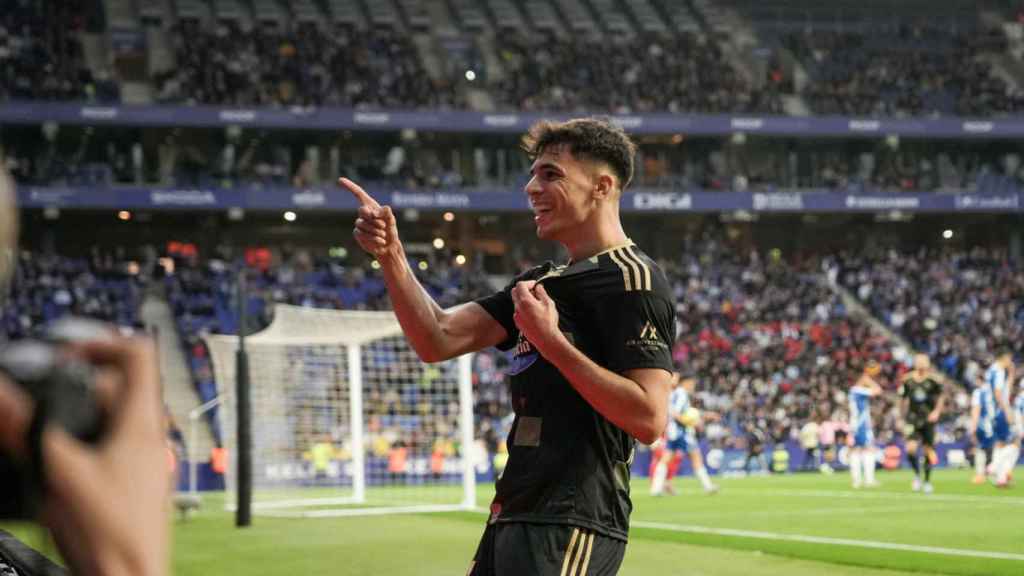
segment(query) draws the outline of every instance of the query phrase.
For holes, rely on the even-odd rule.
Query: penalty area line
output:
[[[1024,562],[1024,554],[919,545],[863,540],[756,531],[654,522],[634,521],[630,525],[634,527],[680,532],[767,540],[786,541],[825,545],[835,545],[940,555],[1017,561]]]

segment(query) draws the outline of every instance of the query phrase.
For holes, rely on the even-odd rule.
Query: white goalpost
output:
[[[272,323],[264,330],[246,338],[250,375],[253,508],[255,514],[311,517],[457,510],[475,507],[475,453],[470,354],[444,363],[428,364],[421,362],[406,340],[393,312],[328,310],[276,304]],[[221,399],[221,432],[229,463],[225,477],[228,507],[234,506],[233,493],[237,485],[235,374],[238,336],[215,335],[206,337]]]

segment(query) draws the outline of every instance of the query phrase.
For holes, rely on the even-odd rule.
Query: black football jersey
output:
[[[518,281],[538,280],[555,303],[559,314],[559,328],[582,353],[603,367],[617,373],[638,368],[673,370],[671,349],[675,334],[675,309],[672,294],[664,274],[656,264],[631,243],[566,266],[543,264],[520,275],[500,292],[476,301],[507,329],[508,337],[498,348],[514,350],[509,376],[515,419],[508,437],[509,459],[496,488],[491,518],[497,522],[562,523],[588,528],[611,537],[626,540],[632,504],[629,495],[630,468],[635,440],[597,412],[515,327],[511,290]]]
[[[929,413],[934,410],[943,390],[942,384],[933,376],[929,375],[919,381],[914,378],[913,374],[908,374],[904,379],[899,391],[900,396],[909,400],[907,420],[925,421]]]

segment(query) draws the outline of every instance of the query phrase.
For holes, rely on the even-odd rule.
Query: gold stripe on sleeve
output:
[[[644,273],[644,289],[648,291],[652,291],[652,285],[651,272],[649,267],[637,253],[634,250],[633,246],[627,246],[624,250],[631,255],[642,268]]]
[[[619,267],[622,272],[626,291],[630,291],[633,290],[631,279],[631,275],[629,269],[620,258],[616,254],[614,250],[607,253],[615,264]]]

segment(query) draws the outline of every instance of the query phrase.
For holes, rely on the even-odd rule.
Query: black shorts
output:
[[[605,536],[583,528],[556,524],[496,523],[487,526],[466,576],[614,576],[618,571],[625,553],[626,542]]]
[[[907,440],[913,440],[930,447],[934,447],[935,441],[935,432],[936,424],[925,420],[921,421],[912,421],[908,423]]]

